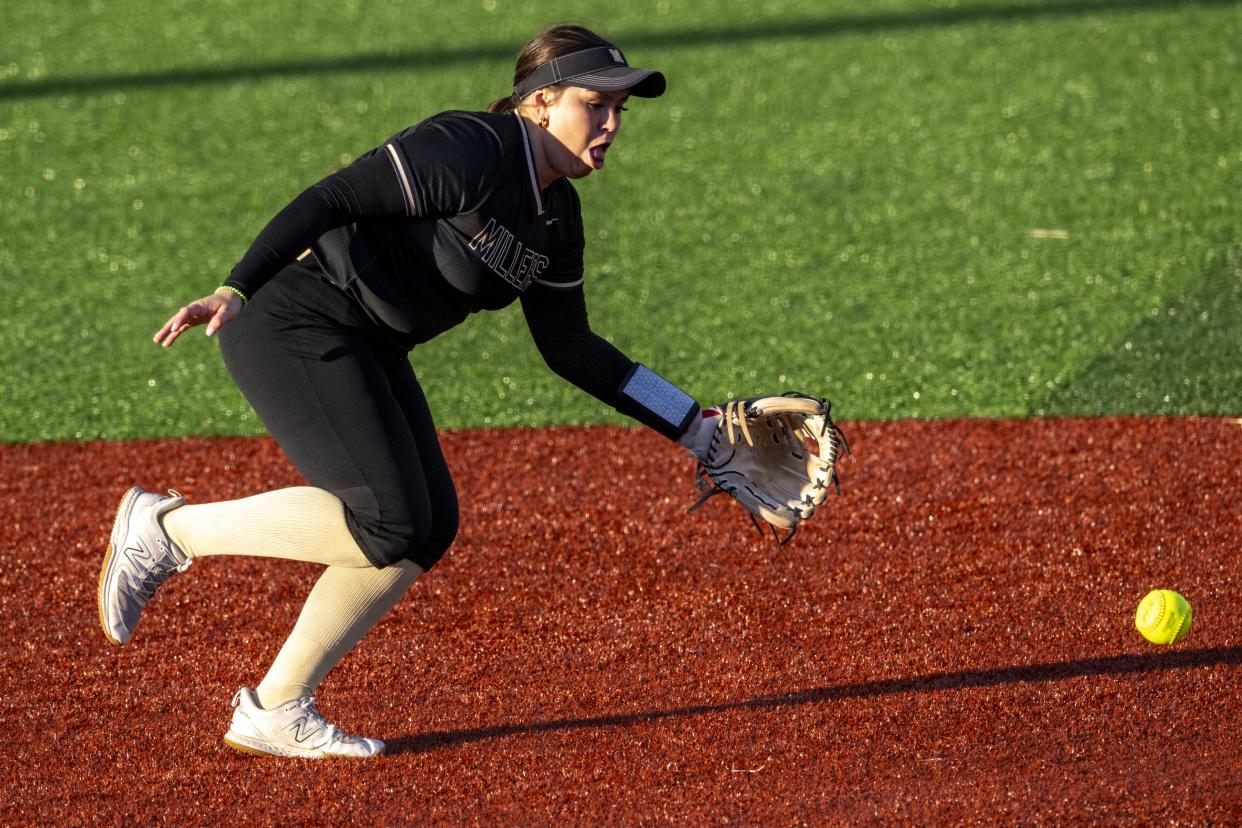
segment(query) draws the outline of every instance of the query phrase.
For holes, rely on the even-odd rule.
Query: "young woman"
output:
[[[559,26],[536,35],[517,56],[514,91],[482,113],[445,112],[407,129],[297,196],[265,227],[220,289],[181,308],[153,337],[165,348],[196,324],[217,335],[228,370],[269,431],[310,485],[273,491],[235,501],[188,505],[182,499],[131,489],[122,499],[100,575],[98,601],[103,632],[116,645],[130,640],[146,603],[166,579],[208,555],[264,555],[325,565],[288,639],[258,687],[238,689],[226,742],[243,751],[286,756],[372,756],[383,751],[382,741],[345,735],[319,715],[312,694],[325,675],[448,549],[458,529],[457,497],[423,391],[408,359],[411,349],[479,312],[520,302],[535,343],[552,371],[701,456],[712,432],[694,399],[591,331],[582,290],[584,237],[578,198],[570,181],[603,169],[629,97],[659,97],[666,87],[662,73],[630,66],[616,46],[580,27]]]

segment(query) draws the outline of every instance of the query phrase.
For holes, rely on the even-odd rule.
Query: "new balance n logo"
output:
[[[319,732],[322,728],[317,725],[313,725],[308,718],[304,716],[291,723],[286,729],[293,732],[294,739],[300,744]]]

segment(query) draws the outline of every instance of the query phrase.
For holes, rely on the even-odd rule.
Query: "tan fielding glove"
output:
[[[695,435],[693,451],[699,460],[696,470],[696,486],[704,493],[689,511],[693,511],[712,496],[726,492],[750,513],[752,522],[765,521],[782,545],[790,540],[798,528],[825,499],[830,486],[841,492],[835,466],[843,452],[850,453],[845,436],[830,416],[830,404],[823,399],[794,393],[781,396],[761,397],[732,401],[719,408],[710,440],[701,432]],[[706,415],[698,425],[704,432],[714,421]],[[775,530],[789,530],[782,539]]]

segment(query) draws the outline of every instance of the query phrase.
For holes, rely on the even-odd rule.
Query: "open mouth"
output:
[[[609,146],[608,144],[601,144],[589,148],[589,155],[591,162],[591,166],[595,169],[602,169],[605,164],[605,154]]]

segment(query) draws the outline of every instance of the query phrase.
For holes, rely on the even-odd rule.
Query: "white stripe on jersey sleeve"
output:
[[[407,215],[415,217],[415,206],[411,187],[403,164],[395,147],[392,143],[387,143],[385,148],[393,165],[401,184],[403,200],[405,205]]]

